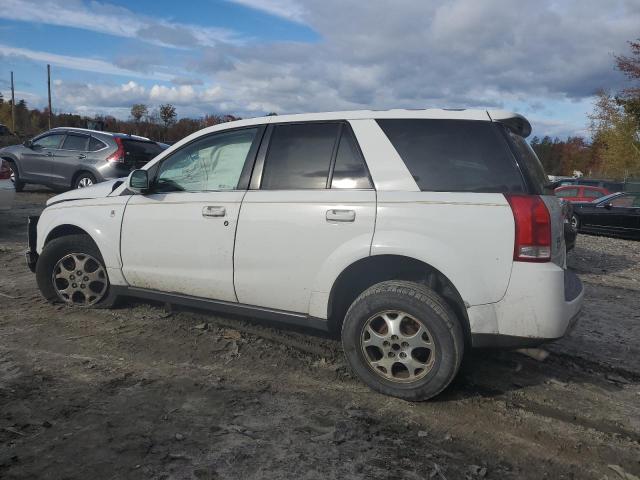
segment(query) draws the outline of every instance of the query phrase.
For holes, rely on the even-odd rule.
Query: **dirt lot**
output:
[[[410,403],[372,393],[349,374],[336,339],[188,310],[168,311],[161,305],[133,302],[117,310],[87,311],[46,304],[39,296],[34,277],[24,266],[26,215],[39,213],[49,192],[33,191],[17,195],[14,210],[0,213],[0,478],[103,479],[138,478],[193,478],[414,479],[515,478],[636,479],[640,471],[640,242],[581,236],[569,262],[588,287],[584,316],[571,336],[547,347],[550,355],[543,363],[514,352],[474,352],[452,386],[436,400],[425,403]]]

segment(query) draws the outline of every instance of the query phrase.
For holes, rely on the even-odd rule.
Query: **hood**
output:
[[[21,144],[15,144],[17,145],[12,145],[1,148],[0,149],[0,153],[3,154],[16,154],[27,149]]]
[[[53,197],[47,201],[47,206],[66,201],[102,198],[108,196],[114,189],[114,184],[117,182],[122,182],[126,180],[126,178],[121,178],[119,179],[110,180],[96,184],[90,187],[75,189]]]

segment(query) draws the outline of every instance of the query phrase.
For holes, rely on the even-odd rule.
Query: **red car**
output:
[[[607,189],[600,187],[581,185],[567,185],[556,188],[554,192],[556,196],[561,198],[570,202],[591,202],[610,193]]]

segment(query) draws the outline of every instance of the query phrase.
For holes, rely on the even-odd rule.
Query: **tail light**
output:
[[[11,170],[7,162],[0,160],[0,179],[4,180],[12,178],[11,177]]]
[[[106,159],[107,162],[124,163],[125,161],[125,152],[123,144],[121,138],[115,137],[114,139],[117,145],[117,150],[112,154],[108,157]]]
[[[517,261],[534,262],[546,262],[551,260],[551,222],[549,212],[540,196],[534,195],[513,195],[509,194],[505,197],[509,203],[513,213],[515,224],[515,242],[513,259]]]

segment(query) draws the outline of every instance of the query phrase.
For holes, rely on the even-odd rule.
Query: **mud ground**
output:
[[[640,465],[640,242],[581,235],[569,261],[587,287],[585,311],[572,335],[546,347],[550,357],[541,362],[515,352],[477,351],[467,358],[459,376],[444,394],[427,403],[410,403],[373,393],[349,374],[337,341],[327,336],[191,310],[171,310],[155,303],[131,302],[116,310],[80,310],[47,304],[39,296],[33,275],[25,267],[26,215],[39,213],[51,192],[34,190],[17,195],[13,211],[0,213],[0,479],[260,479],[264,478],[339,479],[638,479]]]

